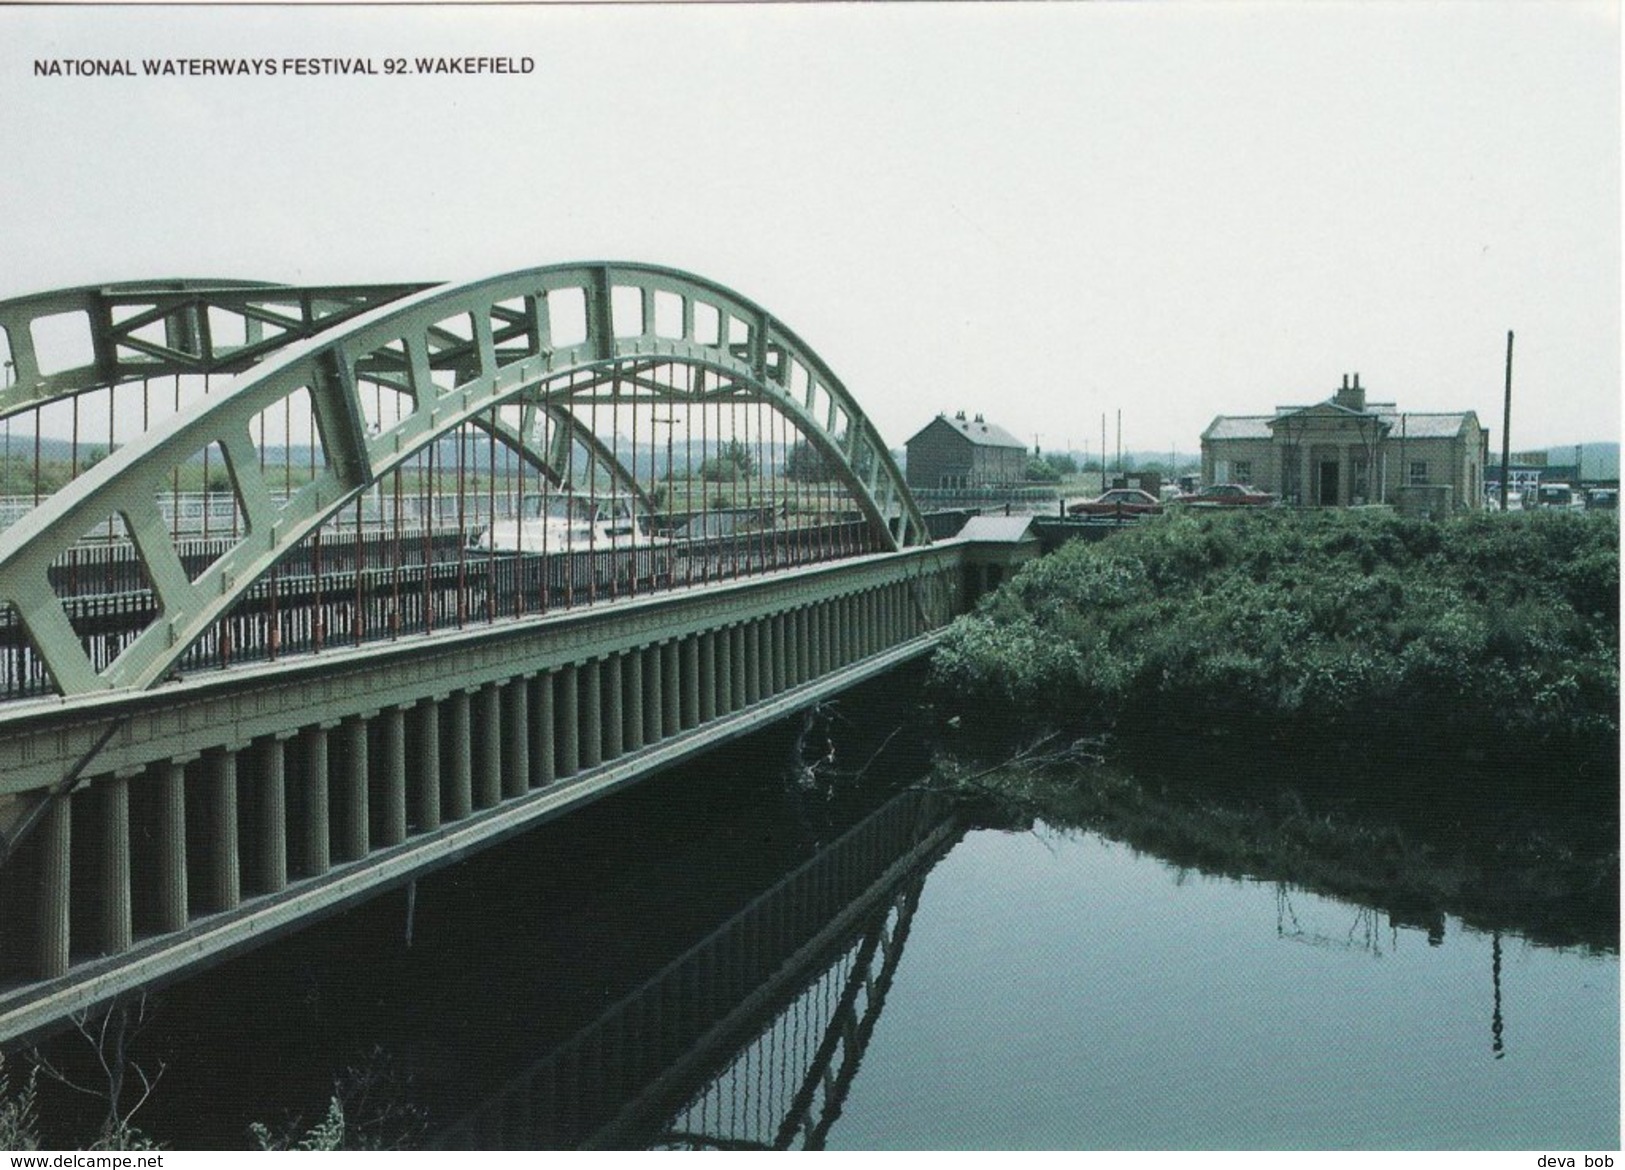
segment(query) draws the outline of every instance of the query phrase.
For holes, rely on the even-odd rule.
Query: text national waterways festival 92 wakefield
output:
[[[473,75],[532,74],[535,69],[535,58],[524,56],[390,57],[325,57],[297,56],[276,58],[61,58],[33,60],[35,77],[240,77],[389,75]]]

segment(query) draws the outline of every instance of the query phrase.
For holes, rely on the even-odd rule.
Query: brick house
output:
[[[1024,485],[1029,456],[1026,446],[1003,428],[988,422],[979,413],[968,421],[963,411],[950,418],[943,413],[907,441],[906,480],[911,488],[931,490],[961,490]]]

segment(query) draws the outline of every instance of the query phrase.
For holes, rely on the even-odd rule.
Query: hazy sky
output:
[[[1373,398],[1417,410],[1476,409],[1499,448],[1506,331],[1516,330],[1514,447],[1619,437],[1620,423],[1620,35],[1617,3],[887,5],[152,9],[0,7],[0,299],[61,286],[163,276],[224,276],[316,283],[470,278],[568,260],[628,259],[670,264],[717,280],[765,306],[821,353],[895,447],[942,409],[979,412],[1047,448],[1098,446],[1102,413],[1122,411],[1125,448],[1192,451],[1211,418],[1327,398],[1346,372],[1359,371]],[[534,58],[533,74],[483,77],[36,78],[35,59],[219,57],[408,57],[469,54]]]

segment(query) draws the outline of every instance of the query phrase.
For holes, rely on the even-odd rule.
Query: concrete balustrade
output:
[[[881,668],[914,637],[951,616],[962,570],[954,563],[923,582],[892,581],[821,597],[793,598],[754,614],[719,614],[714,623],[676,635],[601,649],[586,639],[582,651],[538,668],[364,706],[317,721],[246,732],[246,737],[95,775],[71,797],[49,801],[12,872],[24,880],[0,883],[0,908],[13,951],[7,976],[28,982],[59,978],[81,963],[143,954],[166,937],[267,904],[297,902],[382,856],[434,857],[443,837],[448,851],[465,849],[463,834],[540,799],[586,800],[603,775],[625,776],[642,755],[675,759],[711,741],[713,725],[730,735],[758,707],[775,713],[822,697],[870,658]],[[300,698],[329,711],[344,690],[319,688]],[[10,993],[0,983],[0,1020]]]

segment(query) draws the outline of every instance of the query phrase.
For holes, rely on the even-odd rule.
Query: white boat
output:
[[[670,539],[649,533],[646,518],[638,513],[635,500],[625,496],[592,496],[565,491],[554,493],[524,495],[516,517],[496,519],[476,535],[471,546],[478,551],[548,555],[556,553],[606,553],[671,547]]]

